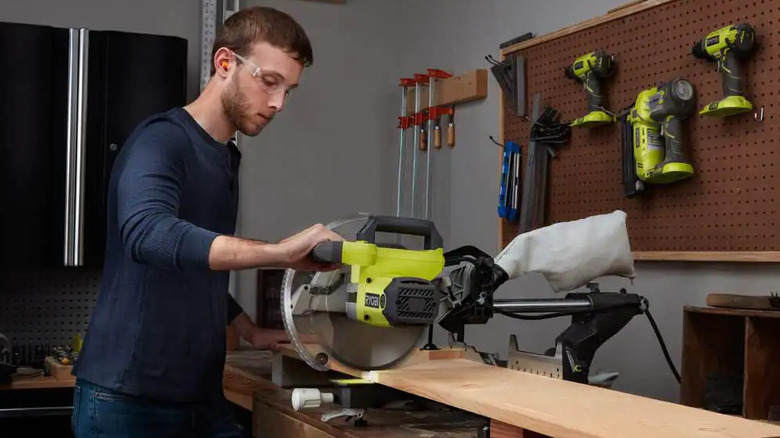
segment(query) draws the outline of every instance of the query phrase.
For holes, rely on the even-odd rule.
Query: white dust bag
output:
[[[534,272],[543,274],[555,292],[572,290],[583,286],[599,277],[609,275],[622,276],[631,278],[635,276],[634,265],[626,225],[626,213],[620,210],[607,214],[597,215],[574,221],[558,223],[519,235],[495,258],[495,262],[513,279],[525,274]]]

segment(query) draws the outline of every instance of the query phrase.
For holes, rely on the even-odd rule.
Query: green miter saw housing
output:
[[[310,366],[321,371],[327,371],[332,360],[355,369],[370,370],[389,368],[400,362],[418,347],[428,329],[437,320],[442,293],[435,280],[445,267],[442,238],[431,221],[413,218],[391,216],[360,215],[331,222],[327,227],[345,240],[321,242],[312,251],[309,257],[320,262],[338,264],[338,269],[319,272],[287,270],[282,281],[281,304],[282,318],[286,332],[299,355]],[[417,236],[420,241],[403,238],[406,247],[400,245],[400,236],[386,236],[381,233]]]
[[[356,241],[324,242],[317,245],[311,255],[317,261],[347,265],[351,266],[349,283],[347,287],[346,312],[348,317],[371,325],[383,327],[410,325],[429,325],[434,323],[438,311],[439,291],[431,282],[444,268],[444,260],[442,240],[432,222],[408,218],[388,216],[372,216],[356,237]],[[377,231],[425,236],[425,250],[413,250],[379,245],[374,242]]]

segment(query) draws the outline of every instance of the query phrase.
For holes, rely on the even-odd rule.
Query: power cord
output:
[[[677,381],[681,384],[681,377],[672,361],[662,336],[658,328],[656,323],[649,310],[650,309],[645,309],[644,313],[645,313],[652,327],[659,342],[665,358],[667,362]]]

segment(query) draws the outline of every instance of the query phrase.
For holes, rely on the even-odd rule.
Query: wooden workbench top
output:
[[[281,388],[272,383],[270,365],[272,356],[269,352],[251,351],[236,351],[228,354],[223,383],[227,399],[253,412],[255,426],[263,430],[277,430],[277,436],[332,437],[345,438],[419,438],[435,436],[445,438],[476,438],[480,428],[489,424],[485,418],[435,403],[426,404],[425,409],[369,409],[365,417],[368,422],[367,427],[356,427],[353,422],[346,422],[341,418],[325,423],[320,420],[321,414],[335,410],[334,406],[324,406],[317,409],[295,411],[291,404],[292,389]]]
[[[702,438],[722,437],[737,438],[780,437],[780,426],[726,415],[613,390],[560,380],[485,364],[470,360],[446,358],[435,360],[416,361],[413,355],[408,361],[391,370],[359,372],[332,362],[330,369],[433,400],[513,426],[552,437],[561,436],[579,438],[658,438]],[[294,349],[284,349],[285,355],[298,356]]]
[[[75,378],[58,379],[52,376],[45,376],[41,374],[28,376],[18,373],[14,375],[9,383],[0,384],[0,390],[13,390],[36,389],[66,388],[75,386]]]

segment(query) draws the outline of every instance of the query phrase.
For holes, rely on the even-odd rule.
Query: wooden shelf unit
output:
[[[732,385],[741,386],[742,416],[749,419],[768,420],[771,407],[777,405],[780,410],[780,311],[747,310],[707,307],[686,306],[684,310],[683,333],[681,403],[688,406],[705,408],[708,380],[732,381]]]

